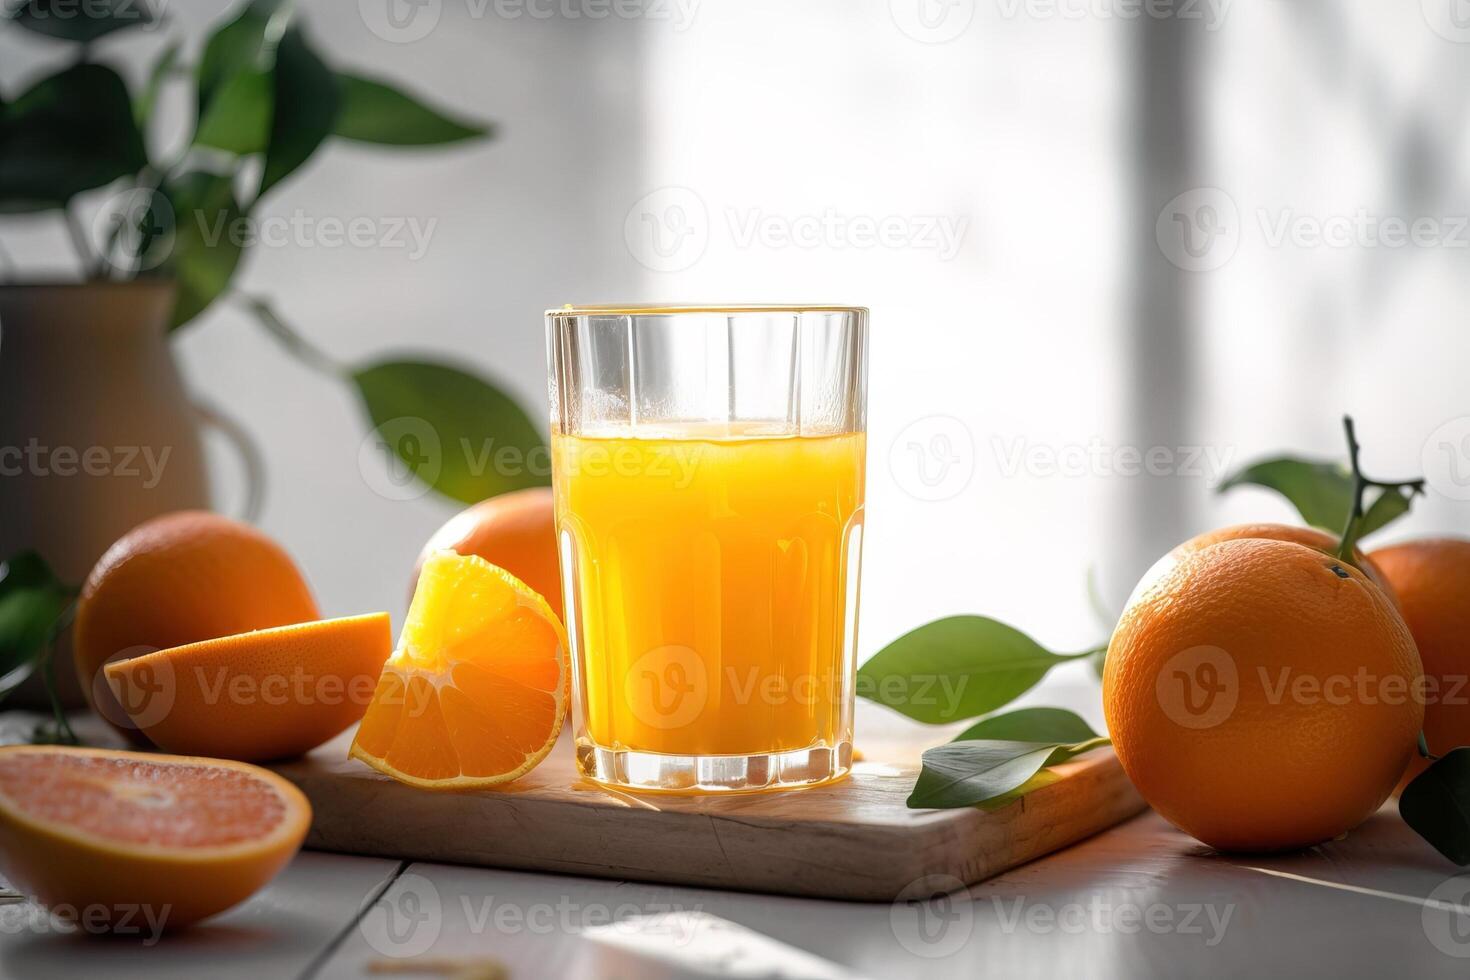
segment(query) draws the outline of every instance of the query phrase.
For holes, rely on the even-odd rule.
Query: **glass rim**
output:
[[[868,307],[836,304],[795,304],[608,304],[568,305],[544,311],[546,317],[607,316],[629,316],[735,314],[829,313],[854,315],[866,318],[869,314]]]

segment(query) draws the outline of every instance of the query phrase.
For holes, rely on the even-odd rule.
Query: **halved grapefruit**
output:
[[[49,908],[103,924],[158,922],[164,929],[184,926],[239,904],[268,882],[297,853],[309,826],[312,812],[306,798],[286,780],[265,770],[234,762],[134,752],[47,746],[0,747],[0,862],[7,880]]]

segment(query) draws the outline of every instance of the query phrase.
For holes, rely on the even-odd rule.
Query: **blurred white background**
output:
[[[843,302],[871,306],[870,463],[861,656],[933,616],[979,611],[1011,622],[1059,650],[1086,649],[1107,636],[1086,602],[1089,567],[1116,606],[1155,556],[1199,529],[1245,519],[1288,519],[1287,505],[1261,490],[1214,495],[1222,471],[1281,450],[1340,457],[1342,412],[1355,414],[1368,468],[1384,477],[1414,476],[1470,432],[1470,333],[1463,324],[1470,240],[1466,145],[1470,18],[1454,19],[1456,0],[1350,5],[1328,0],[1196,1],[1144,5],[1123,0],[454,0],[302,2],[314,39],[338,64],[390,77],[437,104],[498,123],[496,140],[433,154],[331,146],[266,204],[269,214],[405,216],[438,222],[421,257],[390,248],[255,247],[240,278],[318,345],[349,361],[409,350],[458,359],[502,383],[544,418],[543,309],[567,302],[678,300]],[[238,418],[266,448],[271,482],[263,522],[303,563],[328,615],[404,606],[413,556],[456,506],[431,495],[403,503],[378,496],[357,462],[367,427],[352,390],[309,373],[235,309],[219,306],[177,340],[190,388]],[[165,29],[106,38],[97,47],[137,83],[169,35],[194,40],[231,5],[220,0],[173,0]],[[0,238],[25,277],[73,270],[63,228],[49,217],[6,217]],[[9,97],[65,57],[62,43],[0,30],[0,91]],[[1443,475],[1389,537],[1470,530],[1469,513]],[[237,476],[225,448],[216,446],[221,507],[229,509]],[[1423,233],[1394,244],[1395,220]],[[1082,666],[1048,683],[1085,683]],[[179,100],[165,117],[181,120],[193,107]]]

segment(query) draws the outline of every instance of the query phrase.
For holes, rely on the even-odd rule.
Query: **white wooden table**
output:
[[[1464,977],[1470,970],[1470,882],[1405,828],[1389,807],[1346,839],[1296,855],[1249,858],[1217,856],[1149,814],[951,898],[926,905],[853,904],[549,875],[419,864],[306,852],[256,898],[214,922],[151,945],[60,933],[30,904],[0,907],[0,974],[19,978],[140,976],[189,978],[364,977],[373,965],[494,958],[518,978],[740,976],[973,978],[983,976],[1180,976]]]
[[[1470,976],[1470,868],[1463,874],[1410,831],[1390,804],[1347,838],[1294,855],[1219,856],[1149,813],[944,900],[915,904],[866,904],[305,852],[252,900],[205,925],[151,944],[64,932],[32,904],[0,905],[0,977],[28,980],[81,977],[205,978],[209,980],[366,977],[388,968],[400,976],[444,976],[444,968],[500,963],[513,978],[838,977],[844,978],[1111,977],[1239,976],[1416,978]],[[1054,685],[1036,699],[1095,715],[1095,686]],[[861,704],[860,729],[870,740],[901,721]],[[33,717],[0,714],[0,742],[29,731]],[[91,719],[78,722],[94,742],[106,735]]]

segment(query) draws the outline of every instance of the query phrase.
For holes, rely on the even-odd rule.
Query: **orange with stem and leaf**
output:
[[[1356,542],[1405,513],[1423,480],[1381,481],[1363,476],[1353,424],[1345,419],[1350,466],[1285,457],[1257,462],[1225,480],[1220,489],[1253,484],[1277,490],[1294,503],[1309,527],[1252,523],[1206,532],[1172,550],[1139,584],[1109,649],[1106,711],[1118,750],[1146,796],[1190,832],[1229,848],[1285,848],[1342,833],[1386,798],[1416,741],[1423,700],[1419,658],[1394,594],[1415,591],[1405,557],[1363,556]],[[881,650],[859,672],[859,694],[927,723],[986,715],[950,743],[928,751],[910,806],[1002,806],[1046,781],[1044,769],[1108,743],[1073,713],[1053,707],[991,714],[1037,683],[1054,666],[1089,654],[1054,654],[1018,630],[981,616],[955,616],[920,627]],[[1448,751],[1405,791],[1399,807],[1407,822],[1446,856],[1470,864],[1470,749]],[[1189,769],[1215,765],[1239,797],[1221,801],[1200,790]],[[1193,698],[1174,699],[1182,725],[1162,708],[1169,681],[1191,680]],[[939,706],[913,697],[914,692],[947,689],[964,693]],[[1359,673],[1371,681],[1370,692],[1341,688]],[[1235,650],[1227,661],[1218,657],[1222,640]],[[1300,799],[1305,786],[1319,791],[1311,800]],[[1259,681],[1264,666],[1270,688]]]

